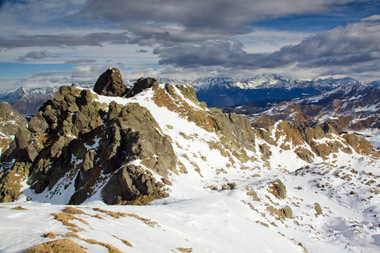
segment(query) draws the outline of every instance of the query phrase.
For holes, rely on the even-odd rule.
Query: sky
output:
[[[119,67],[125,80],[149,76],[160,78],[193,79],[214,76],[251,77],[260,74],[278,74],[295,79],[310,79],[348,76],[363,81],[380,80],[380,1],[376,0],[233,0],[106,0],[0,0],[0,92],[22,86],[37,87],[96,81],[97,77],[109,67]]]

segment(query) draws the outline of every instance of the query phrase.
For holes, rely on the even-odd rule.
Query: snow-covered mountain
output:
[[[296,80],[288,78],[275,74],[264,74],[246,78],[218,77],[210,77],[197,79],[193,81],[187,81],[187,84],[191,85],[197,90],[216,88],[234,88],[232,87],[243,89],[261,89],[280,88],[284,88],[289,89],[310,87],[335,88],[342,85],[356,83],[360,83],[356,80],[351,78],[345,78],[333,79],[335,78],[318,79],[311,81],[300,80]]]
[[[242,104],[250,102],[275,101],[287,101],[296,98],[301,98],[319,94],[324,91],[328,91],[342,85],[347,85],[360,83],[356,80],[351,78],[331,79],[319,79],[312,81],[293,80],[276,74],[263,74],[247,78],[217,77],[210,77],[193,80],[160,78],[156,80],[160,83],[182,84],[192,86],[196,90],[198,99],[206,103],[211,107],[228,107]],[[20,88],[0,95],[0,102],[7,102],[23,114],[29,114],[34,115],[45,100],[52,99],[59,86],[56,87]],[[72,84],[84,88],[91,88],[95,84],[89,83]],[[137,80],[123,80],[126,85],[132,87]]]
[[[357,135],[337,132],[329,123],[301,129],[282,120],[267,128],[252,128],[246,116],[224,113],[218,109],[211,109],[197,100],[194,88],[182,85],[160,84],[151,78],[138,80],[132,89],[124,88],[119,70],[113,69],[105,72],[98,80],[93,90],[74,87],[61,87],[52,100],[46,103],[29,123],[28,127],[21,127],[15,137],[14,143],[1,158],[0,187],[1,200],[9,203],[0,205],[1,228],[0,233],[0,252],[18,252],[41,243],[35,250],[48,247],[54,251],[59,245],[92,252],[110,251],[117,252],[339,252],[345,251],[368,252],[379,252],[380,196],[380,155],[367,140]],[[110,207],[104,203],[120,205]],[[74,207],[66,204],[81,204]]]
[[[342,85],[332,90],[310,97],[285,102],[260,105],[253,103],[249,103],[227,111],[248,114],[254,127],[262,127],[272,125],[279,120],[285,120],[300,127],[314,126],[323,123],[327,123],[331,124],[339,131],[367,131],[372,128],[375,131],[380,128],[380,87],[373,83],[367,84],[354,83]]]
[[[274,74],[269,75],[268,74],[247,78],[232,78],[228,77],[212,78],[208,78],[200,79],[187,83],[196,89],[198,98],[213,107],[229,107],[252,102],[275,101],[279,102],[286,101],[296,98],[302,98],[320,94],[333,89],[339,86],[346,85],[358,84],[358,81],[350,78],[334,79],[319,79],[312,81],[293,80]]]
[[[31,88],[29,89],[21,87],[18,89],[1,94],[0,95],[0,102],[6,102],[13,106],[17,110],[21,113],[26,115],[31,114],[35,114],[39,108],[45,101],[54,97],[54,95],[58,89],[58,87],[51,87]]]

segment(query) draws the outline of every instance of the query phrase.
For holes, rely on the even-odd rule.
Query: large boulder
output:
[[[151,172],[144,170],[141,166],[129,165],[118,171],[110,180],[107,184],[102,190],[102,196],[105,203],[110,204],[134,203],[137,204],[146,204],[156,197],[161,197],[165,196],[165,192],[161,190],[163,183],[157,183]]]
[[[154,85],[158,85],[158,83],[156,80],[156,79],[148,77],[149,78],[145,78],[141,77],[142,78],[138,79],[131,91],[127,94],[128,97],[132,97],[141,92],[145,89],[153,87]]]
[[[286,197],[286,188],[284,184],[283,184],[281,180],[277,179],[276,180],[272,182],[271,191],[272,189],[272,194],[276,197],[280,199],[285,199]]]
[[[29,125],[29,129],[33,132],[37,133],[44,132],[48,127],[49,126],[46,121],[42,115],[42,112],[39,112],[30,120]]]
[[[120,71],[116,68],[111,68],[113,69],[109,69],[102,74],[98,79],[94,87],[94,91],[100,95],[113,96],[122,96],[129,92],[129,88],[123,83],[122,77]]]

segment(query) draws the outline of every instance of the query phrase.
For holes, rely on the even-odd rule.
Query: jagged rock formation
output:
[[[101,95],[112,96],[122,96],[129,92],[129,88],[128,87],[124,85],[121,75],[120,71],[116,68],[111,68],[113,69],[109,69],[102,74],[98,79],[95,84],[94,89],[95,92]]]
[[[285,122],[280,122],[273,126],[265,129],[253,129],[245,116],[225,113],[218,109],[209,109],[205,104],[198,101],[194,89],[188,86],[167,84],[161,85],[153,78],[139,79],[131,91],[127,94],[118,70],[112,69],[105,72],[98,80],[94,89],[98,94],[86,89],[80,89],[73,87],[61,87],[53,99],[46,102],[26,127],[20,128],[11,147],[1,159],[2,172],[0,179],[0,201],[12,201],[19,197],[22,182],[26,180],[30,191],[43,201],[53,201],[59,203],[79,204],[89,199],[100,198],[108,204],[145,204],[153,200],[170,194],[171,178],[182,175],[199,178],[209,177],[210,184],[231,171],[238,174],[250,169],[267,168],[280,168],[292,170],[311,163],[322,162],[341,152],[347,154],[378,155],[370,144],[362,138],[349,134],[341,135],[330,125],[326,124],[312,128],[298,128]],[[289,163],[276,164],[279,159],[292,161]],[[289,210],[281,211],[285,217],[291,216]],[[277,183],[279,196],[284,197]]]
[[[158,82],[153,78],[142,78],[138,79],[131,91],[127,94],[128,97],[132,97],[137,94],[141,92],[145,89],[153,87],[153,85],[158,85]]]
[[[37,194],[47,189],[51,190],[63,178],[70,182],[64,186],[75,184],[75,193],[71,196],[69,203],[78,204],[84,201],[92,191],[95,184],[104,184],[109,180],[104,189],[104,202],[112,204],[135,200],[144,195],[154,195],[158,198],[161,194],[160,189],[163,184],[155,181],[142,166],[125,165],[130,161],[141,158],[143,164],[163,177],[167,177],[169,171],[175,171],[176,159],[168,136],[162,135],[156,122],[148,110],[134,103],[121,106],[113,102],[109,106],[93,101],[98,97],[89,90],[82,90],[72,87],[62,87],[57,93],[53,101],[46,102],[41,108],[39,112],[29,123],[29,127],[20,129],[16,135],[15,146],[2,160],[10,163],[12,159],[17,158],[13,168],[22,166],[24,170],[23,176],[30,175],[28,182]],[[10,198],[5,199],[7,194],[3,193],[2,200],[13,200],[17,197],[17,193],[10,194]],[[104,176],[108,177],[107,181]]]

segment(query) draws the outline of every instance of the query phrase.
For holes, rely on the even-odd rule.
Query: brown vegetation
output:
[[[84,253],[87,251],[84,251],[82,246],[81,246],[75,242],[73,240],[64,238],[65,239],[60,239],[53,241],[42,243],[26,250],[25,253],[74,253],[72,252],[79,253]]]

